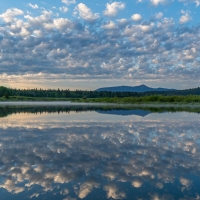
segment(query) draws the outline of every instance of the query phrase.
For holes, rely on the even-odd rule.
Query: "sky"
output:
[[[15,88],[41,88],[84,89],[91,90],[107,86],[129,85],[131,86],[143,84],[153,87],[164,87],[180,89],[192,88],[200,86],[200,6],[200,0],[125,0],[119,1],[97,0],[93,1],[85,0],[63,0],[49,1],[45,0],[41,1],[35,0],[30,1],[24,0],[0,0],[0,85]]]

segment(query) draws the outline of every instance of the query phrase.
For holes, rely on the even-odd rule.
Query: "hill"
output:
[[[175,89],[159,88],[152,88],[147,86],[143,84],[144,85],[134,86],[122,86],[108,87],[100,88],[94,91],[99,91],[97,92],[103,91],[118,92],[147,92],[156,91],[160,92],[165,91],[175,91]]]
[[[101,114],[105,114],[116,115],[127,116],[131,115],[135,115],[139,116],[144,117],[149,114],[151,113],[151,111],[143,110],[110,110],[112,111],[106,110],[108,111],[102,110],[97,110],[96,112],[100,113]]]

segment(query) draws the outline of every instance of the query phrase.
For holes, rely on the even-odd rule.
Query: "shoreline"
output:
[[[173,102],[175,103],[169,102],[162,103],[158,102],[132,103],[121,103],[115,102],[117,103],[101,102],[86,102],[80,101],[82,102],[76,101],[0,101],[0,106],[113,106],[126,107],[130,106],[135,107],[153,107],[157,108],[172,107],[200,107],[200,103],[196,103],[190,102],[186,103],[180,102]]]

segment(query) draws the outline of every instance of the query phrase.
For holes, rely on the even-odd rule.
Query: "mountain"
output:
[[[144,110],[114,110],[108,111],[98,110],[95,112],[97,112],[101,114],[105,114],[116,115],[127,116],[131,115],[135,115],[139,116],[144,117],[152,112]]]
[[[158,91],[175,91],[175,89],[159,88],[152,88],[147,86],[143,84],[144,85],[134,86],[122,86],[108,87],[100,88],[94,91],[104,91],[119,92],[143,92]]]

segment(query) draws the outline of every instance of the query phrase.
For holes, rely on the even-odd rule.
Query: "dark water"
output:
[[[3,118],[0,119],[0,199],[11,200],[36,199],[59,200],[90,199],[129,199],[134,200],[145,199],[157,200],[186,199],[200,199],[200,116],[196,113],[181,112],[171,113],[166,112],[158,113],[153,113],[149,111],[138,109],[129,111],[125,110],[111,110],[105,111],[100,109],[89,111],[82,109],[80,113],[73,109],[68,112],[62,112],[62,109],[55,112],[40,108],[40,112],[29,112],[25,108],[16,110],[12,108],[3,108],[4,112]]]

